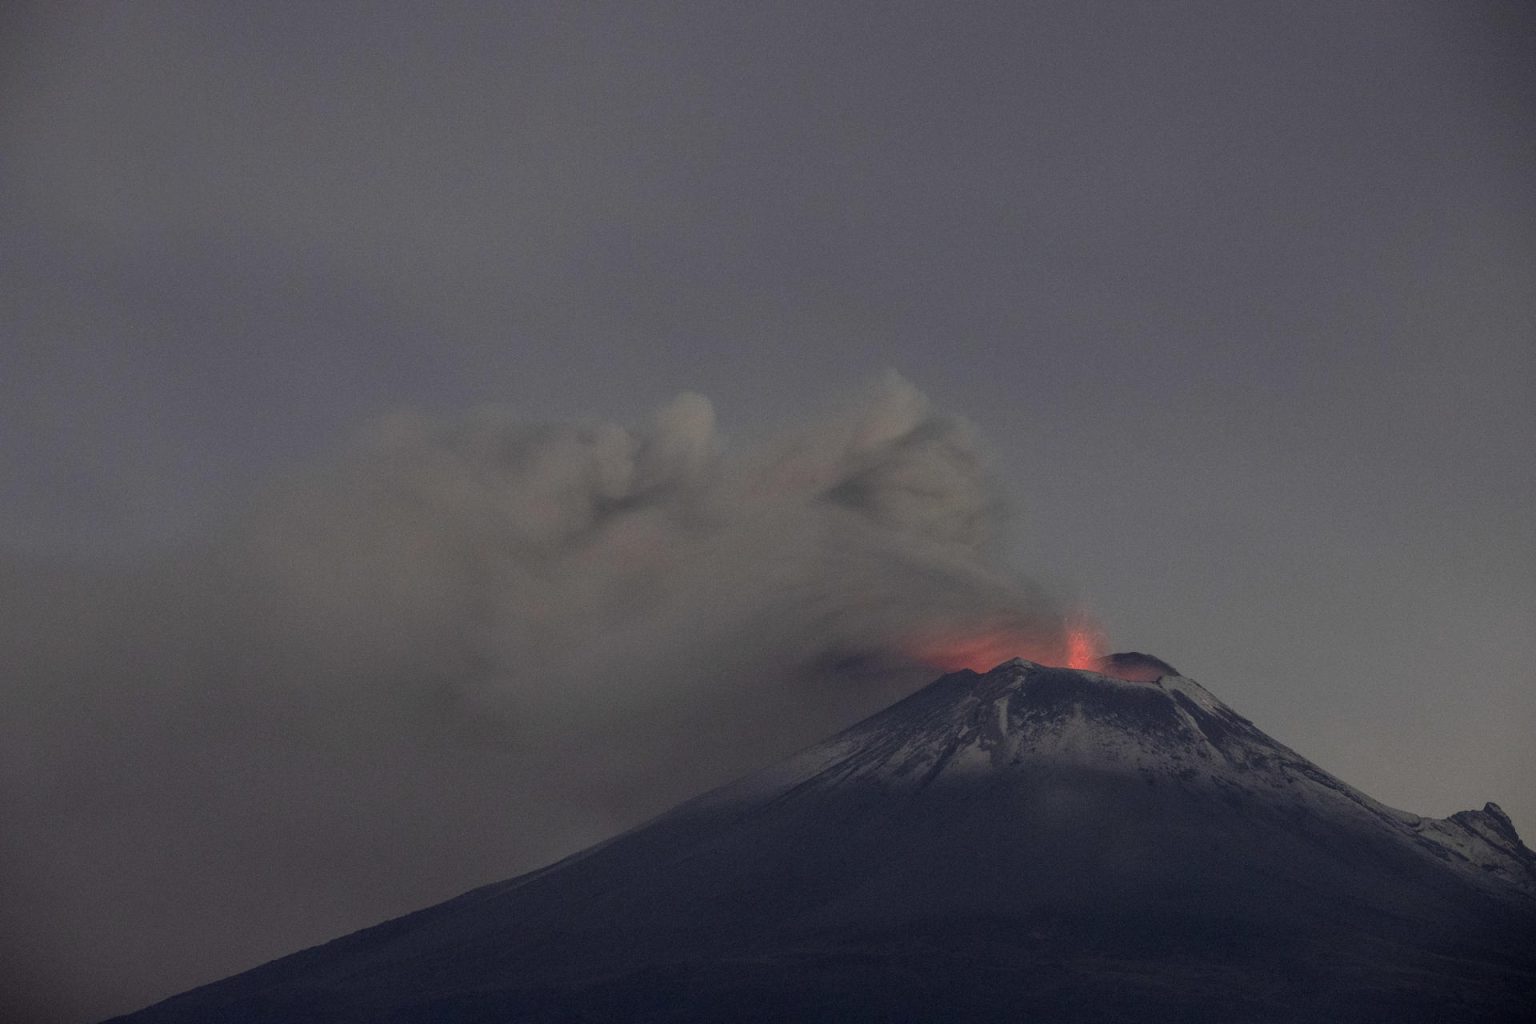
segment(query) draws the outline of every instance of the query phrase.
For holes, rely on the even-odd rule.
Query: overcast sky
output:
[[[831,730],[898,683],[823,701],[802,677],[779,696],[795,726],[620,793],[607,782],[559,793],[524,762],[436,761],[412,807],[434,807],[433,785],[482,794],[452,807],[482,817],[500,784],[515,788],[542,836],[486,826],[416,873],[403,861],[383,873],[392,896],[312,894],[280,919],[257,919],[284,884],[316,872],[301,856],[249,892],[250,942],[233,943],[216,890],[247,874],[256,841],[207,823],[206,804],[243,791],[163,785],[196,756],[90,761],[85,751],[171,746],[164,708],[209,708],[232,745],[263,749],[238,723],[277,670],[357,680],[439,673],[416,648],[380,665],[316,625],[373,613],[372,575],[325,592],[325,616],[227,610],[254,549],[286,587],[333,554],[266,539],[337,536],[366,519],[356,565],[463,537],[466,502],[430,494],[408,530],[369,503],[393,487],[428,491],[496,445],[551,467],[578,459],[595,501],[666,512],[586,523],[646,552],[681,644],[712,558],[758,582],[806,532],[840,537],[838,570],[809,575],[848,669],[919,614],[863,597],[902,586],[952,616],[1007,607],[1027,619],[1080,599],[1101,618],[1113,646],[1158,654],[1304,755],[1386,803],[1435,816],[1497,800],[1530,840],[1536,825],[1536,85],[1531,18],[1516,3],[1070,3],[983,4],[9,4],[0,19],[0,492],[10,721],[5,761],[7,916],[0,939],[18,949],[15,1005],[64,1021],[119,1011],[556,856],[780,747]],[[814,626],[783,613],[791,592],[763,582],[690,657],[645,648],[645,680],[695,673],[665,699],[699,701],[715,725],[781,708],[758,691]],[[158,891],[184,869],[156,852],[202,827],[203,893],[177,900]],[[484,707],[491,734],[518,716],[481,682],[461,687],[447,744]],[[351,845],[392,843],[385,813],[315,848],[337,877],[375,877],[333,862]],[[476,639],[517,663],[518,603],[503,601]],[[132,659],[179,689],[143,707],[114,670]],[[753,686],[711,683],[731,642],[753,648]],[[543,516],[546,475],[517,484],[507,516]],[[652,744],[609,747],[612,758],[664,757],[679,724],[668,718]],[[836,522],[793,488],[810,478],[838,486]],[[364,715],[345,756],[362,759],[392,726]],[[887,484],[919,480],[933,507],[892,506]],[[765,527],[750,500],[789,481],[791,494]],[[608,622],[582,589],[561,629]],[[560,580],[592,571],[559,539]],[[218,594],[218,628],[181,613]],[[614,663],[551,658],[571,677]],[[432,604],[432,630],[458,613]]]

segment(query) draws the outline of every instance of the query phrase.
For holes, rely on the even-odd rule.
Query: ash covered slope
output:
[[[688,803],[626,835],[552,866],[304,952],[119,1019],[152,1022],[703,1020],[1525,1020],[1536,983],[1536,861],[1495,806],[1437,821],[1399,812],[1371,800],[1272,740],[1194,683],[1141,656],[1104,666],[1142,682],[1011,661],[984,675],[960,671],[790,760]]]

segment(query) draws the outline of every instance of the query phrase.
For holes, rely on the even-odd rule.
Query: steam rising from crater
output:
[[[893,374],[841,413],[745,452],[735,453],[718,434],[708,400],[685,393],[638,430],[607,424],[531,426],[498,409],[484,409],[451,423],[402,416],[371,426],[341,457],[272,493],[243,534],[237,555],[247,576],[264,590],[284,632],[364,659],[446,655],[461,668],[444,681],[441,697],[505,716],[510,727],[580,696],[599,700],[598,721],[622,709],[662,707],[690,696],[772,704],[844,703],[820,692],[849,685],[825,667],[901,657],[907,638],[992,621],[1037,644],[1061,642],[1061,620],[1037,588],[995,565],[1002,507],[967,425],[937,413],[914,388]],[[687,712],[651,712],[654,726]]]
[[[160,979],[144,1000],[539,864],[852,722],[931,678],[913,642],[976,635],[979,623],[1033,649],[1064,649],[1064,616],[1037,586],[998,565],[1006,515],[972,430],[891,375],[829,416],[744,449],[722,437],[707,399],[684,393],[637,428],[606,423],[530,424],[503,407],[442,419],[404,413],[367,425],[335,453],[268,484],[217,542],[132,573],[13,564],[7,574],[11,663],[0,667],[20,690],[0,728],[0,744],[28,791],[6,792],[5,881],[25,901],[11,905],[6,947],[35,949],[38,963],[111,973],[132,994],[138,975]],[[113,955],[77,956],[82,934]],[[187,965],[168,986],[163,964]],[[133,937],[109,931],[136,921]]]

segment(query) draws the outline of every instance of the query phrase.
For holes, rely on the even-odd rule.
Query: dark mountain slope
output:
[[[1013,661],[984,675],[957,672],[797,757],[688,803],[634,831],[555,865],[275,962],[128,1016],[124,1022],[368,1021],[372,1022],[901,1020],[1182,1021],[1526,1020],[1536,986],[1536,861],[1495,806],[1437,821],[1392,810],[1354,790],[1268,737],[1190,680],[1149,670],[1140,682]]]

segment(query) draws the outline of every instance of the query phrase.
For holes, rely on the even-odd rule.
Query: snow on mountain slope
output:
[[[910,698],[787,761],[702,798],[717,805],[776,798],[802,785],[827,786],[859,780],[899,789],[997,773],[1073,765],[1095,772],[1154,779],[1172,776],[1184,787],[1253,798],[1266,806],[1356,822],[1398,839],[1407,850],[1441,861],[1481,888],[1514,888],[1536,897],[1536,855],[1524,847],[1508,818],[1495,804],[1442,819],[1426,818],[1386,806],[1346,784],[1268,736],[1192,680],[1173,674],[1170,665],[1137,655],[1170,670],[1150,682],[1041,666],[1016,658],[983,675],[967,671],[952,673]]]
[[[801,754],[685,804],[639,828],[559,863],[194,991],[123,1019],[130,1022],[459,1021],[1017,1020],[1519,1020],[1536,985],[1536,898],[1531,857],[1495,806],[1436,821],[1387,808],[1306,761],[1161,662],[1105,662],[1141,681],[1012,661],[984,674],[959,671]]]

